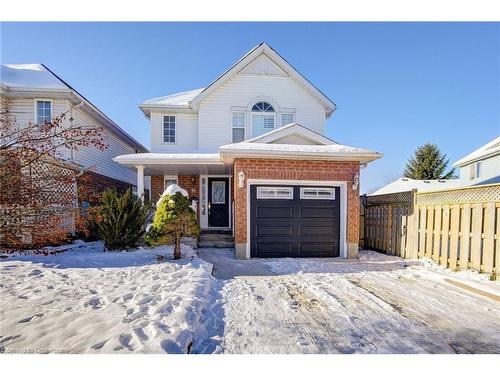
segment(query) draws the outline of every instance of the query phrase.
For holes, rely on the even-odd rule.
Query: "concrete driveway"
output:
[[[220,296],[217,307],[219,320],[213,327],[212,338],[198,347],[200,352],[243,353],[500,353],[500,283],[485,280],[485,276],[467,272],[453,273],[423,261],[408,261],[368,251],[361,251],[359,261],[350,261],[330,259],[269,259],[235,260],[233,251],[226,249],[199,249],[199,256],[214,265],[213,275],[220,279]]]

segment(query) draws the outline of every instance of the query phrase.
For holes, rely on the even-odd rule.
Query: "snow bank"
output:
[[[134,353],[186,353],[195,345],[206,338],[206,328],[213,318],[207,308],[214,298],[216,280],[211,277],[211,265],[197,258],[194,249],[182,244],[182,260],[172,262],[173,252],[171,245],[125,252],[104,252],[102,243],[94,242],[76,247],[59,254],[47,256],[19,255],[10,256],[0,262],[0,292],[2,303],[0,307],[2,322],[0,329],[0,346],[6,352]]]

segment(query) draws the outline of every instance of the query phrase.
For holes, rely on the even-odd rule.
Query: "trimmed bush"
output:
[[[145,239],[147,245],[174,244],[174,259],[180,259],[181,255],[180,250],[180,242],[182,237],[187,236],[198,236],[200,231],[194,210],[190,206],[190,200],[179,192],[173,194],[167,194],[163,196],[157,206],[157,208],[151,228],[146,234]]]
[[[108,189],[102,195],[101,200],[101,204],[94,222],[94,226],[100,239],[104,240],[105,246],[108,250],[114,250],[132,248],[136,246],[139,240],[145,232],[145,225],[150,206],[142,203],[141,199],[133,194],[130,188],[123,194],[118,194],[115,189]]]

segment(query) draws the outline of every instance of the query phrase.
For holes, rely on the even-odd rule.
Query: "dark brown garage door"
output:
[[[310,186],[251,185],[250,226],[251,257],[339,257],[340,187]]]

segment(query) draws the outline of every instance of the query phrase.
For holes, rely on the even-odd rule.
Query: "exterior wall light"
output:
[[[238,184],[239,188],[243,188],[244,186],[245,177],[245,173],[241,170],[238,175]]]
[[[355,191],[358,189],[359,183],[359,174],[355,174],[353,178],[352,190]]]

